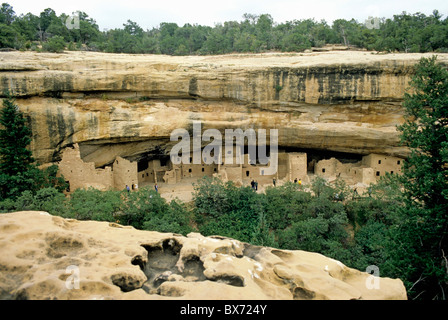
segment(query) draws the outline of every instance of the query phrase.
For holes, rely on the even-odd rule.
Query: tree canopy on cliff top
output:
[[[32,50],[61,51],[61,41],[64,40],[67,50],[87,50],[117,53],[143,53],[177,55],[220,54],[238,52],[263,52],[270,51],[299,52],[312,47],[321,47],[327,44],[337,44],[381,51],[420,52],[428,52],[433,51],[448,52],[448,18],[443,19],[441,14],[436,10],[429,16],[418,12],[413,14],[403,12],[390,18],[376,18],[360,22],[354,20],[337,19],[330,25],[325,20],[317,21],[313,19],[296,20],[276,23],[270,14],[244,14],[241,21],[227,21],[217,24],[213,27],[187,23],[183,26],[179,26],[175,23],[165,22],[149,30],[144,30],[136,22],[129,20],[120,28],[105,31],[101,31],[95,20],[83,12],[72,13],[79,18],[79,25],[72,25],[69,14],[63,13],[58,16],[53,9],[47,8],[38,16],[31,13],[17,15],[10,4],[4,2],[0,8],[0,48],[11,48],[23,50]]]

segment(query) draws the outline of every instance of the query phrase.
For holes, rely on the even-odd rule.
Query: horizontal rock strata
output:
[[[171,132],[178,128],[191,128],[192,120],[201,120],[204,129],[213,128],[221,130],[234,128],[279,129],[279,145],[284,148],[324,150],[361,154],[377,153],[405,157],[408,151],[400,146],[396,126],[402,122],[402,99],[412,74],[412,67],[422,57],[431,54],[374,54],[370,52],[335,51],[331,52],[283,54],[278,53],[238,55],[173,57],[160,55],[137,55],[73,52],[58,54],[23,52],[6,52],[0,54],[0,93],[8,90],[18,97],[17,103],[29,118],[33,133],[32,149],[39,163],[57,162],[64,147],[78,142],[84,160],[102,166],[112,163],[117,155],[134,161],[153,155],[167,155],[172,146],[169,140]],[[439,54],[439,62],[447,64],[448,54]]]

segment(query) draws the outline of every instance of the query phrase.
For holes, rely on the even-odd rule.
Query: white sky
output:
[[[95,19],[101,30],[106,29],[121,28],[128,19],[137,22],[143,29],[151,29],[158,26],[162,22],[174,22],[181,26],[187,23],[214,26],[214,24],[226,21],[241,21],[244,13],[260,14],[269,13],[277,23],[288,21],[311,18],[318,20],[325,19],[330,25],[333,20],[341,18],[346,19],[356,18],[360,23],[370,16],[391,18],[395,14],[399,14],[405,11],[412,14],[418,12],[428,15],[436,8],[444,19],[448,14],[448,0],[402,0],[398,1],[388,0],[305,0],[196,0],[127,0],[123,1],[111,0],[2,0],[12,6],[17,15],[31,13],[38,15],[46,8],[53,8],[58,16],[62,13],[71,14],[78,10],[87,13],[91,18]]]

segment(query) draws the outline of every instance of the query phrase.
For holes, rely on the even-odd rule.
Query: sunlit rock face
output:
[[[205,237],[197,233],[191,233],[186,236],[176,234],[137,230],[129,226],[123,226],[115,223],[66,219],[43,212],[18,212],[0,215],[0,245],[3,253],[0,257],[0,299],[21,299],[34,300],[139,299],[158,300],[162,299],[241,300],[401,300],[408,299],[402,280],[376,276],[350,268],[340,262],[317,253],[295,250],[280,250],[275,248],[254,246],[237,240],[219,236]]]
[[[182,128],[191,130],[194,119],[201,121],[203,130],[213,128],[221,130],[236,128],[267,129],[278,129],[280,148],[335,151],[363,155],[374,153],[405,157],[408,152],[400,144],[396,126],[403,121],[402,99],[412,75],[412,67],[422,57],[431,54],[378,54],[362,51],[281,54],[277,53],[263,54],[175,57],[159,55],[135,55],[74,52],[59,54],[23,52],[6,52],[0,54],[0,88],[2,93],[7,89],[16,96],[19,107],[28,116],[33,133],[32,150],[35,157],[41,164],[59,160],[62,148],[79,143],[82,159],[99,167],[111,164],[118,155],[133,161],[169,154],[174,142],[169,141],[172,130]],[[438,61],[448,65],[448,54],[438,54]]]

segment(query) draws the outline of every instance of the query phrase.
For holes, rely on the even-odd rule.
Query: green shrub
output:
[[[299,221],[304,218],[304,214],[308,205],[311,200],[311,194],[307,192],[301,191],[299,185],[288,182],[289,183],[276,187],[267,187],[265,194],[265,199],[266,221],[270,229],[284,229],[290,225],[293,221]]]
[[[106,191],[102,191],[90,188],[86,190],[82,189],[78,189],[73,192],[70,197],[68,215],[69,217],[81,220],[113,221],[115,220],[115,216],[120,212],[122,203],[122,194],[125,192],[112,190]]]
[[[43,50],[46,51],[56,53],[60,53],[64,51],[65,47],[66,44],[64,39],[62,36],[58,36],[56,35],[47,40],[48,41],[43,44]]]
[[[53,187],[47,187],[49,188],[44,188],[37,191],[34,197],[33,202],[34,210],[45,211],[53,215],[57,215],[64,216],[67,212],[65,195],[55,188]]]
[[[228,212],[228,200],[227,195],[224,184],[220,179],[216,178],[205,177],[198,180],[194,185],[193,200],[195,208],[196,213],[209,215],[214,217],[218,217],[227,212]]]
[[[13,199],[9,198],[2,201],[0,201],[0,213],[6,213],[16,211],[16,203]]]
[[[145,219],[143,223],[143,229],[148,230],[162,232],[170,232],[185,235],[193,231],[195,231],[191,225],[192,221],[192,217],[191,211],[187,210],[184,204],[176,200],[172,200],[169,204],[168,210],[167,210],[162,213],[152,212],[152,214],[146,214]]]
[[[34,197],[33,193],[31,191],[27,190],[26,190],[16,199],[15,204],[15,210],[20,211],[22,211],[35,210]]]
[[[197,182],[193,196],[195,214],[199,221],[198,226],[200,232],[205,235],[221,235],[237,239],[241,241],[251,242],[255,235],[259,236],[260,217],[264,212],[264,208],[262,196],[257,194],[252,188],[246,187],[237,187],[231,182],[223,183],[220,179],[204,177]]]

